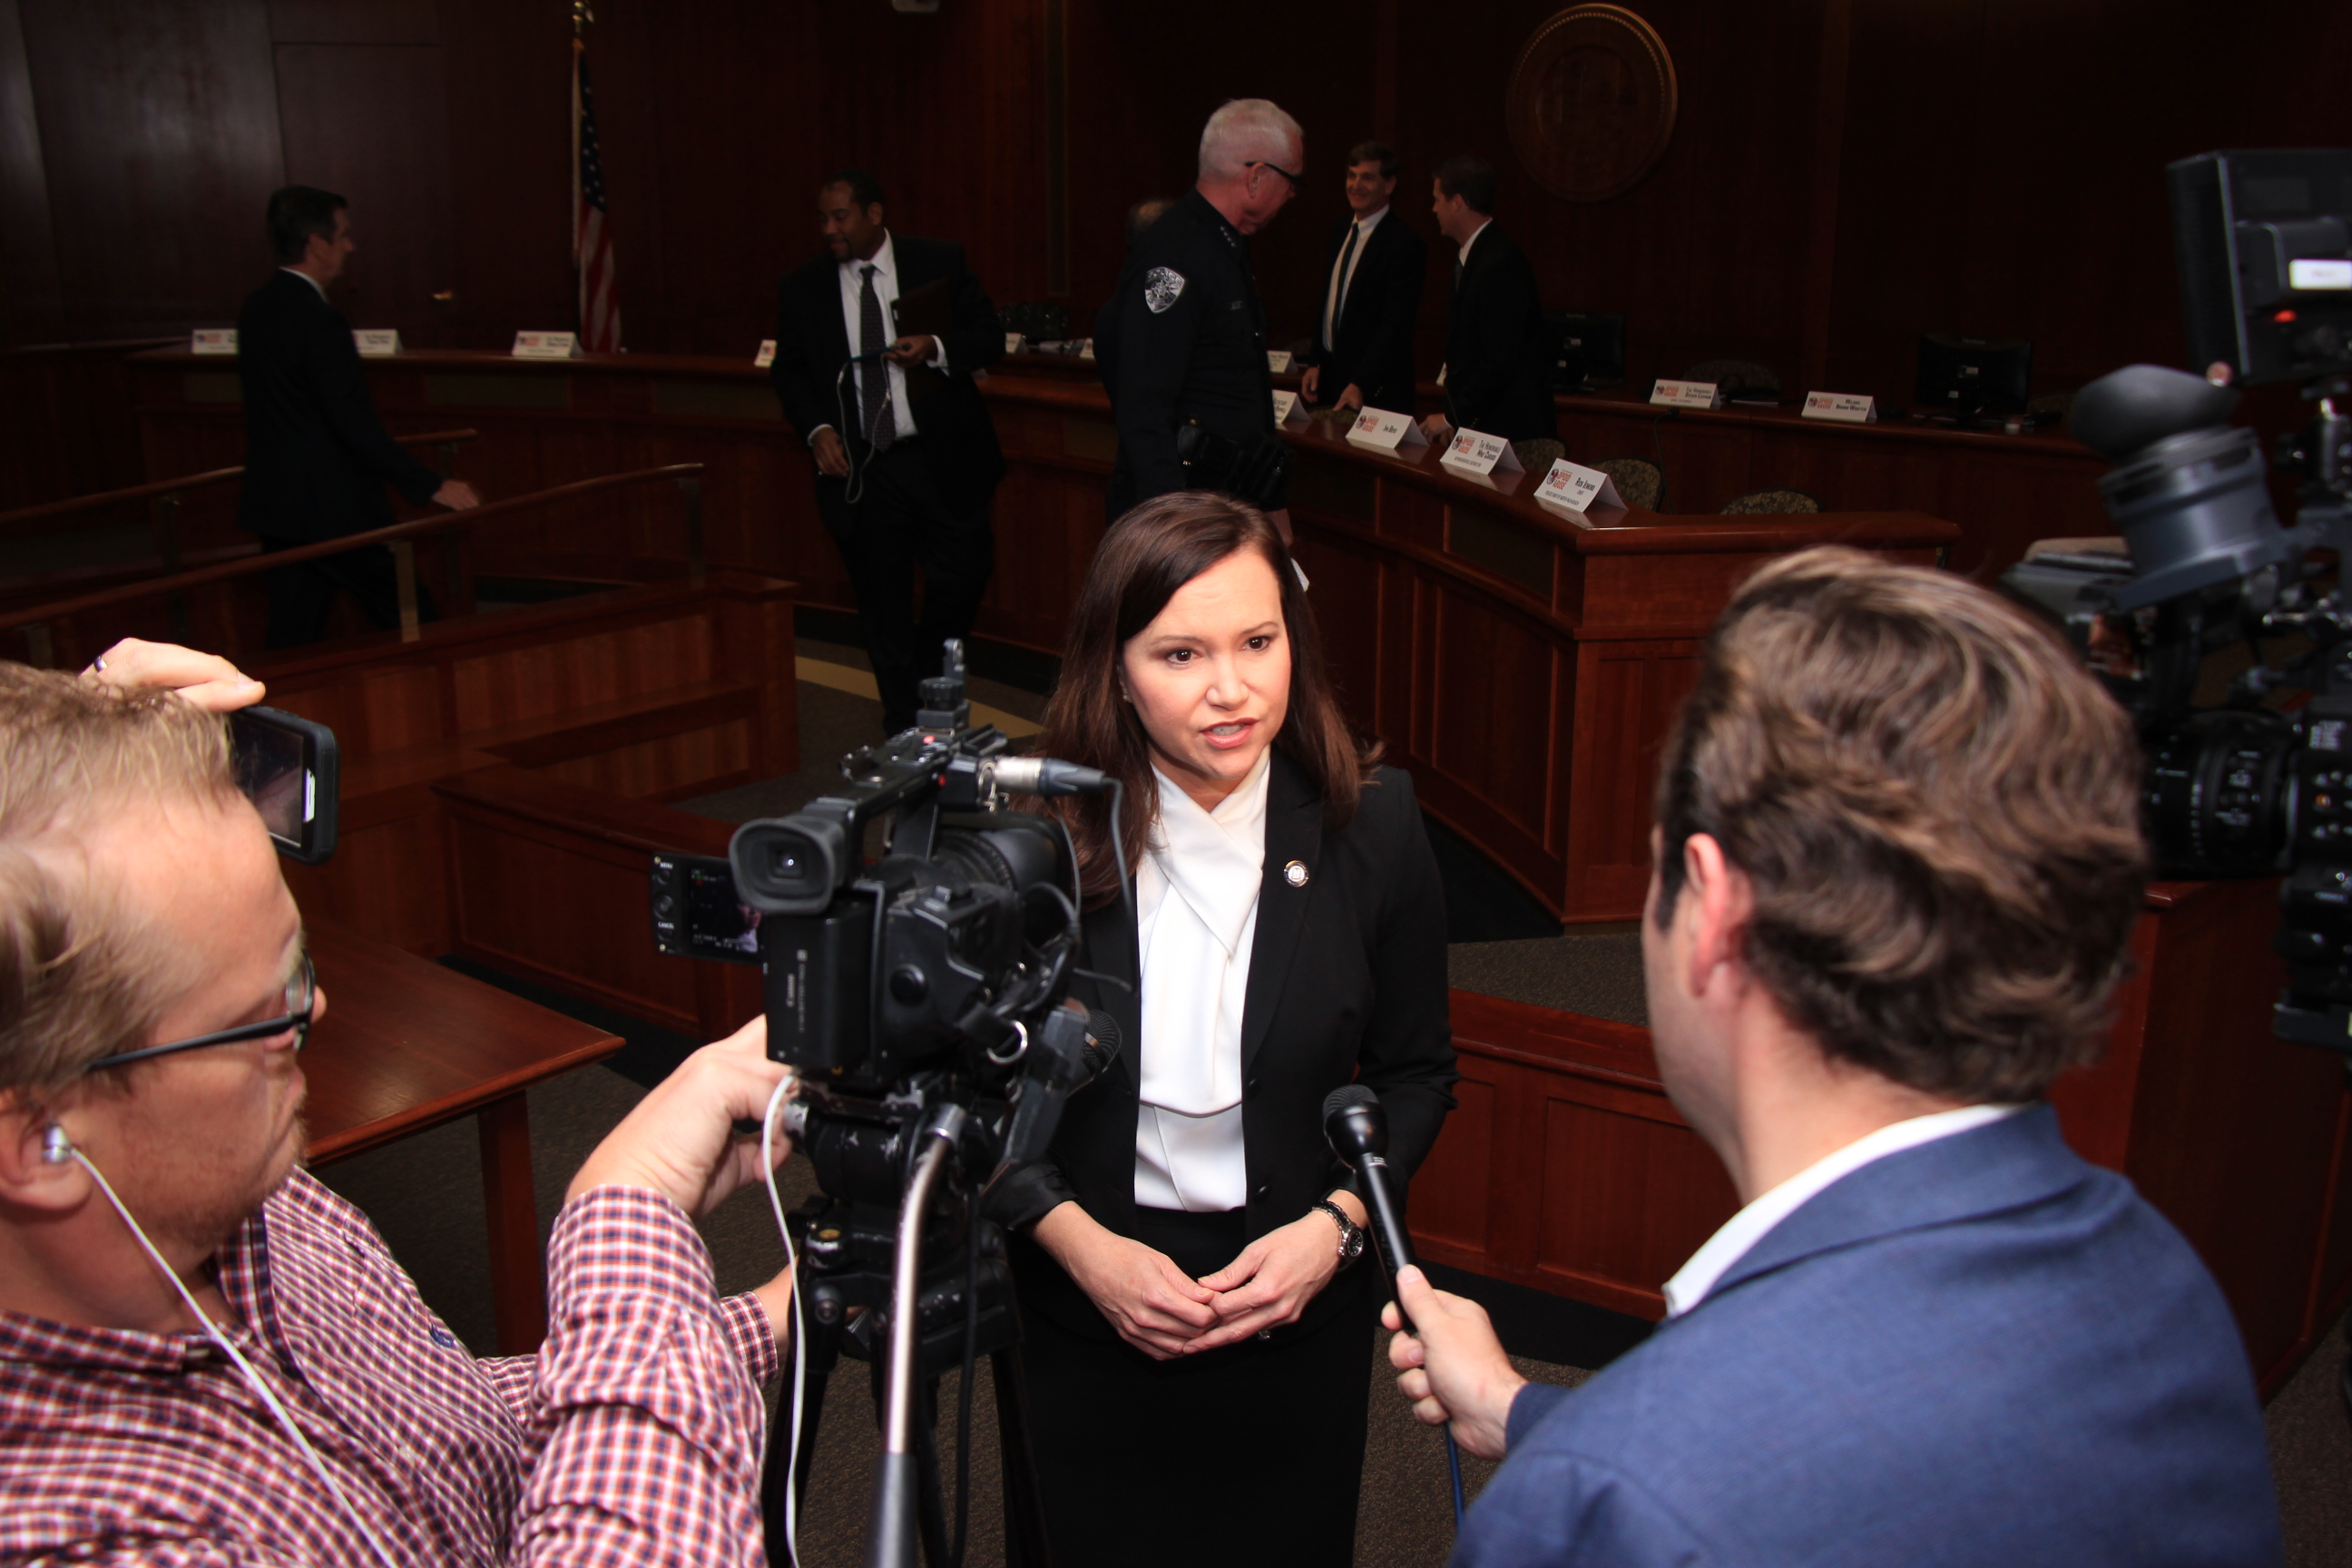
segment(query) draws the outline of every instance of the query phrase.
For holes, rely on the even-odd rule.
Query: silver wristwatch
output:
[[[1312,1207],[1328,1215],[1339,1229],[1338,1254],[1339,1268],[1345,1269],[1360,1257],[1366,1245],[1367,1232],[1351,1221],[1344,1211],[1328,1199],[1316,1201]]]

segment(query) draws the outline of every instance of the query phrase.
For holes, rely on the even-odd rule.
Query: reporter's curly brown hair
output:
[[[1662,837],[1657,920],[1666,925],[1683,880],[1683,846],[1694,832],[1711,835],[1754,888],[1744,958],[1790,1017],[1829,1054],[1922,1091],[1978,1102],[2037,1099],[2063,1069],[2097,1056],[2143,893],[2147,863],[2137,815],[2141,757],[2128,718],[2053,633],[1994,595],[1943,572],[1894,565],[1853,550],[1824,547],[1770,563],[1739,588],[1706,642],[1698,680],[1665,745],[1654,808]]]

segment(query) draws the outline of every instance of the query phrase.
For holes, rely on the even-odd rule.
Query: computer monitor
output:
[[[1622,381],[1625,374],[1625,315],[1621,312],[1584,312],[1553,311],[1545,313],[1545,321],[1556,340],[1553,384],[1556,390],[1570,391],[1581,387]]]
[[[2232,380],[2246,384],[2315,380],[2352,370],[2352,149],[2215,152],[2173,163],[2167,170],[2192,371],[2206,374],[2216,363],[2229,365]]]
[[[1916,401],[1918,411],[1964,416],[2020,414],[2025,410],[2032,363],[2032,342],[2026,340],[1995,339],[1945,333],[1923,333],[1919,341]]]

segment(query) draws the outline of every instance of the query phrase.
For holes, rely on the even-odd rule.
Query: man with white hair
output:
[[[1201,140],[1197,186],[1137,237],[1114,295],[1098,315],[1094,342],[1118,432],[1118,453],[1107,496],[1108,521],[1153,496],[1188,489],[1225,490],[1266,510],[1288,538],[1286,496],[1289,453],[1274,427],[1265,313],[1251,272],[1247,243],[1295,195],[1303,176],[1304,134],[1296,121],[1269,100],[1237,100],[1226,103],[1209,119]]]

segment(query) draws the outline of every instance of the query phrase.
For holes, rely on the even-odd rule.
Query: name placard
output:
[[[521,331],[517,332],[510,357],[529,359],[567,359],[578,356],[577,333],[570,331]]]
[[[1627,510],[1608,473],[1578,465],[1564,458],[1557,460],[1535,491],[1535,500],[1553,510],[1581,517],[1596,503],[1608,508]]]
[[[1817,391],[1808,393],[1801,412],[1802,417],[1853,423],[1876,422],[1877,416],[1873,395],[1843,395]]]
[[[1722,406],[1723,399],[1717,384],[1671,380],[1661,378],[1654,382],[1649,402],[1653,405],[1684,407],[1710,408]]]
[[[1444,466],[1457,472],[1481,476],[1497,472],[1519,472],[1522,468],[1509,440],[1468,429],[1458,430],[1440,461]]]
[[[1081,360],[1090,362],[1096,358],[1093,340],[1089,338],[1080,340],[1081,345],[1078,355]]]
[[[1007,331],[1004,335],[1004,352],[1009,354],[1022,353],[1025,342],[1023,334],[1018,332]]]
[[[1398,454],[1408,448],[1427,446],[1427,438],[1411,416],[1402,413],[1367,408],[1362,411],[1346,437],[1349,443],[1361,447]]]
[[[235,354],[238,352],[236,329],[197,329],[193,331],[190,351],[194,354]]]
[[[755,368],[768,368],[772,366],[775,358],[776,344],[774,340],[761,340],[754,359]]]
[[[356,350],[362,357],[388,357],[399,354],[402,351],[399,331],[395,330],[368,330],[355,329],[353,334]]]
[[[1269,351],[1266,355],[1271,373],[1281,374],[1289,372],[1293,367],[1294,354],[1289,351]]]
[[[1299,394],[1276,389],[1271,394],[1275,421],[1277,426],[1307,422],[1307,416],[1301,407]]]

